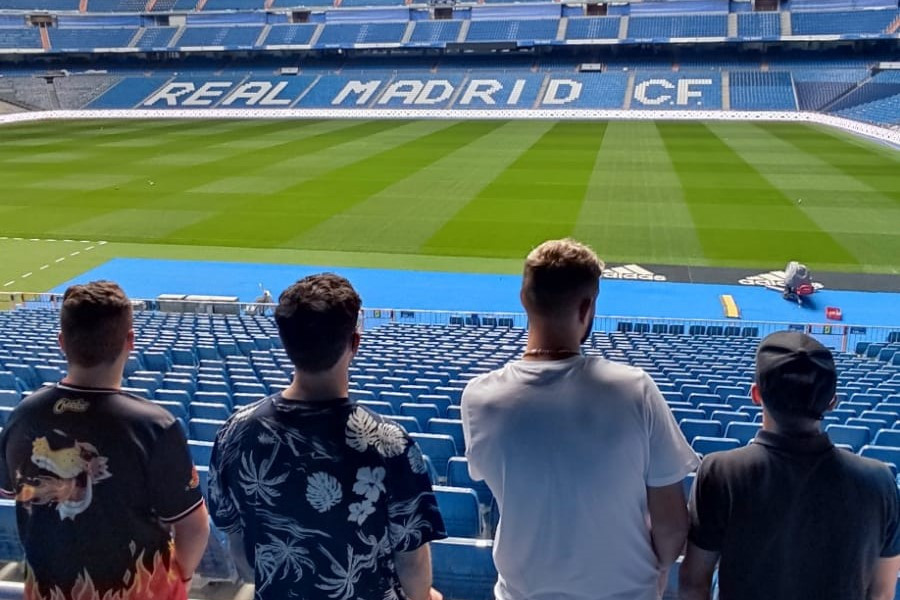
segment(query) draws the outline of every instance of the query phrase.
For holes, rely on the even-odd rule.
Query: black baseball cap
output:
[[[836,395],[837,375],[832,353],[816,339],[799,331],[782,331],[771,334],[762,340],[757,351],[756,362],[756,382],[766,408],[778,414],[820,419]]]

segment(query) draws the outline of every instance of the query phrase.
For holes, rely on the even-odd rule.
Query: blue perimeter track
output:
[[[55,288],[53,292],[63,292],[68,285],[100,279],[117,281],[132,298],[154,299],[161,294],[188,294],[238,296],[242,302],[251,302],[260,295],[260,284],[271,290],[276,299],[281,291],[304,276],[325,271],[335,272],[348,278],[361,295],[365,307],[468,312],[523,312],[519,299],[521,276],[314,266],[120,258],[114,259]],[[843,312],[843,322],[856,325],[900,327],[900,293],[823,290],[816,293],[811,304],[802,307],[782,299],[778,293],[759,287],[684,283],[602,280],[597,315],[704,320],[725,319],[719,296],[731,294],[741,311],[741,321],[757,321],[795,323],[826,323],[825,310],[827,306],[839,307]]]

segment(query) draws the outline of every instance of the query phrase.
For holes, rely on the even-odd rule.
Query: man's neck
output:
[[[557,360],[561,358],[568,358],[580,354],[581,346],[578,337],[574,335],[568,335],[564,332],[546,327],[542,328],[533,327],[529,329],[527,344],[524,356],[525,360]]]
[[[290,386],[282,392],[282,398],[288,401],[325,401],[348,397],[349,391],[348,373],[344,372],[342,377],[336,373],[311,374],[296,372]]]
[[[770,414],[764,413],[763,422],[763,430],[776,434],[788,437],[807,437],[821,434],[820,421],[806,421],[788,424],[779,424]]]
[[[91,368],[84,368],[69,364],[68,369],[68,373],[62,381],[63,384],[79,387],[102,389],[112,389],[116,390],[120,388],[122,384],[122,370],[116,366],[107,366]]]

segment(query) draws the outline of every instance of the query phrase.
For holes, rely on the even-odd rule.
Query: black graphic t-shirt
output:
[[[219,432],[210,465],[209,498],[212,519],[226,532],[241,532],[248,561],[255,568],[256,599],[273,600],[297,598],[396,600],[405,598],[394,567],[394,552],[408,552],[446,535],[421,450],[401,427],[344,398],[325,402],[286,401],[278,393],[236,412]]]
[[[185,517],[204,503],[181,426],[166,411],[148,401],[114,390],[86,389],[58,383],[39,390],[16,406],[0,436],[0,487],[5,495],[16,498],[19,533],[24,547],[28,568],[25,599],[112,598],[119,600],[172,599],[185,597],[183,579],[171,557],[173,547],[168,525]]]

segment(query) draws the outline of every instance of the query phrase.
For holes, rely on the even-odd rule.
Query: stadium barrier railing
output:
[[[567,109],[504,110],[414,109],[245,109],[195,109],[63,110],[16,113],[0,116],[0,124],[48,120],[89,119],[236,119],[258,118],[263,119],[414,119],[532,120],[536,119],[555,120],[699,120],[804,122],[828,126],[900,148],[900,131],[832,115],[799,111],[619,110]]]
[[[886,342],[891,333],[897,331],[898,327],[851,324],[842,322],[805,322],[753,321],[738,319],[695,319],[605,315],[599,315],[594,318],[593,332],[645,333],[719,336],[726,337],[763,337],[773,332],[790,329],[812,334],[831,347],[844,352],[853,352],[858,342]],[[452,311],[388,308],[364,308],[360,315],[360,329],[365,330],[394,323],[416,325],[525,329],[529,325],[525,312]],[[276,305],[272,303],[183,299],[173,302],[163,295],[156,299],[136,299],[132,300],[135,311],[171,312],[231,316],[272,316]],[[0,310],[39,308],[59,310],[62,294],[52,293],[5,292],[0,295]]]

